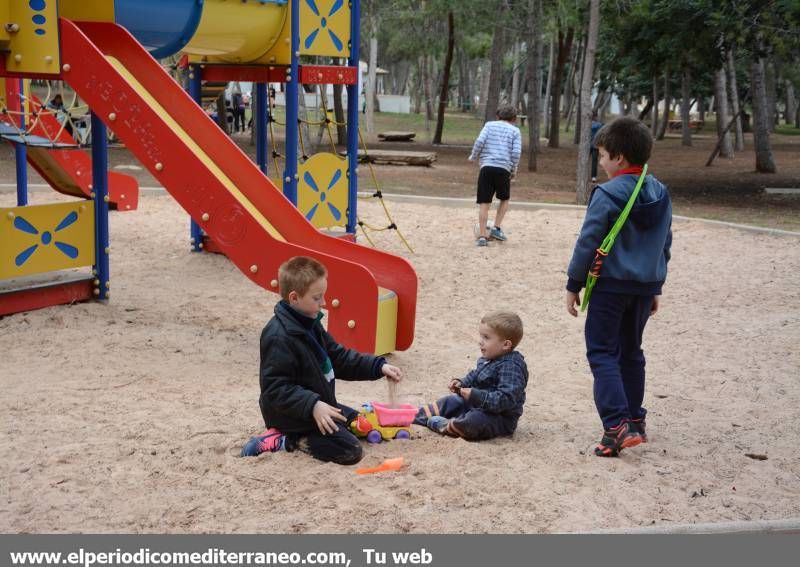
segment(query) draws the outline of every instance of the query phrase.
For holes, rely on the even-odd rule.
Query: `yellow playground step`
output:
[[[397,294],[393,291],[379,286],[378,309],[376,332],[375,354],[384,354],[392,352],[396,350],[396,339],[397,323],[398,301]]]

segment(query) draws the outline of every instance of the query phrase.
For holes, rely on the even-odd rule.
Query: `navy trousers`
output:
[[[594,400],[605,429],[610,429],[626,419],[643,419],[647,411],[642,407],[645,385],[645,358],[641,347],[643,332],[650,315],[653,297],[595,291],[591,297],[585,327],[585,336],[588,359],[594,379]]]
[[[466,440],[484,440],[513,434],[516,428],[518,417],[489,413],[483,410],[472,406],[460,396],[453,394],[444,397],[431,404],[421,407],[414,421],[417,425],[426,425],[428,415],[438,415],[450,419],[453,430]]]
[[[599,150],[596,148],[590,148],[591,164],[591,175],[592,179],[596,179],[598,172],[598,166]]]
[[[332,434],[323,435],[318,429],[305,433],[290,433],[286,435],[286,450],[290,452],[297,450],[302,451],[321,461],[347,465],[358,463],[363,458],[363,451],[362,446],[358,439],[348,428],[349,423],[358,416],[358,411],[342,404],[337,404],[347,419],[346,423],[337,422],[337,431]]]

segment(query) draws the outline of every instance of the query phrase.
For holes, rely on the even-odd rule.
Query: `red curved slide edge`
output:
[[[339,298],[339,307],[330,309],[329,330],[343,343],[363,351],[374,351],[378,286],[394,290],[398,296],[397,350],[407,349],[413,341],[417,288],[416,274],[408,262],[400,257],[322,234],[305,219],[302,215],[170,77],[124,28],[106,23],[75,23],[61,19],[62,63],[70,66],[63,76],[126,144],[142,163],[216,242],[227,256],[253,281],[267,290],[277,291],[270,283],[277,278],[277,267],[289,257],[301,254],[318,258],[329,270],[329,301]],[[166,117],[160,116],[106,59],[106,55],[116,57],[158,102],[250,202],[281,234],[287,242],[274,239],[212,172],[211,167],[173,131]]]
[[[53,149],[41,147],[29,146],[27,150],[28,161],[41,176],[58,192],[73,196],[90,198],[92,178],[92,167],[91,158],[86,152],[76,149]],[[109,170],[108,175],[109,203],[111,208],[121,211],[132,211],[138,208],[139,187],[136,178]],[[75,144],[75,140],[66,130],[62,130],[60,122],[50,113],[40,113],[31,133],[60,143]],[[36,108],[42,108],[42,103],[33,96],[33,103]]]

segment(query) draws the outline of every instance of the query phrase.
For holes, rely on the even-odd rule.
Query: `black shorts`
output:
[[[491,203],[494,195],[501,201],[510,199],[510,183],[511,173],[503,168],[490,166],[485,166],[480,169],[478,180],[477,193],[477,203]]]

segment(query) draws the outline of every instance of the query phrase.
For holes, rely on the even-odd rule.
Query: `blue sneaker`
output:
[[[446,431],[449,424],[449,419],[445,418],[441,416],[433,416],[427,419],[427,427],[433,431],[440,434],[445,434]]]
[[[484,237],[479,237],[477,241],[477,246],[480,247],[484,247],[488,246],[488,240]]]
[[[491,228],[489,236],[491,239],[495,239],[501,241],[506,241],[507,237],[501,228],[495,226]]]
[[[262,435],[253,437],[248,441],[242,449],[240,457],[254,457],[259,455],[264,452],[276,452],[280,450],[284,447],[285,436],[280,431],[275,428],[269,428]]]

